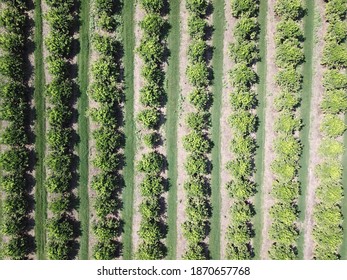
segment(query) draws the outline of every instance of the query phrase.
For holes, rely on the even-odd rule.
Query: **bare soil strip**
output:
[[[97,241],[93,233],[91,225],[96,217],[95,209],[94,207],[94,203],[96,196],[96,192],[91,188],[91,184],[93,177],[97,175],[98,171],[93,164],[88,164],[88,183],[89,205],[90,205],[89,210],[89,224],[90,224],[89,228],[88,249],[89,247],[88,256],[89,259],[93,259],[92,254],[93,256],[93,248],[96,244]],[[92,162],[95,157],[97,152],[96,153],[95,141],[94,137],[90,137],[88,145],[88,153],[89,161]],[[91,9],[90,18],[90,22],[89,31],[91,35],[95,32],[98,32],[96,28],[93,23],[95,18],[94,11],[93,6],[94,8],[94,1],[92,0],[90,2]],[[90,55],[89,62],[90,66],[94,64],[97,61],[98,57],[97,53],[91,47],[90,51]],[[90,136],[97,128],[97,124],[89,117],[89,124]],[[89,109],[96,108],[98,107],[96,102],[88,95],[88,103]],[[93,75],[90,75],[89,80],[90,86],[93,82]]]
[[[176,259],[181,259],[187,247],[187,243],[183,235],[182,228],[182,223],[186,220],[185,209],[185,200],[186,202],[185,192],[183,185],[187,178],[187,175],[184,166],[185,160],[186,162],[187,153],[184,148],[182,138],[190,132],[186,125],[185,120],[186,114],[194,111],[194,108],[189,104],[188,95],[192,87],[189,85],[185,74],[188,63],[187,53],[189,41],[188,26],[188,12],[185,6],[185,1],[181,1],[180,13],[181,29],[180,61],[179,72],[182,73],[180,81],[181,95],[179,102],[177,142],[177,151],[178,162],[177,169],[179,175],[177,179],[177,248]]]
[[[139,186],[143,178],[143,177],[135,168],[134,171],[135,176],[133,204],[133,222],[132,240],[133,252],[137,251],[140,240],[138,233],[140,226],[141,219],[141,215],[139,212],[139,206],[141,202],[141,196]],[[140,74],[143,63],[138,54],[135,53],[134,83],[134,118],[136,119],[138,115],[142,108],[140,101],[140,94],[139,92],[143,85],[143,82]],[[144,12],[140,7],[139,3],[136,3],[134,23],[135,29],[135,47],[134,52],[139,45],[142,36],[140,28],[139,23],[144,16]],[[143,146],[139,140],[141,133],[140,129],[137,122],[135,122],[136,136],[137,150],[135,156],[135,164],[139,161],[142,155],[145,151]]]
[[[220,181],[221,191],[220,222],[221,226],[220,231],[221,237],[220,241],[221,253],[220,255],[221,259],[226,259],[225,250],[228,241],[226,237],[227,228],[230,223],[230,218],[229,214],[231,205],[231,199],[229,193],[226,188],[227,183],[231,180],[230,172],[226,168],[226,163],[232,159],[232,155],[230,149],[230,142],[232,138],[232,129],[228,123],[228,119],[231,114],[230,99],[230,95],[232,88],[229,82],[229,71],[232,69],[233,65],[232,59],[230,58],[228,49],[233,37],[232,35],[236,20],[231,14],[231,9],[230,2],[226,0],[225,9],[225,16],[226,22],[224,35],[223,54],[224,52],[223,71],[223,87],[221,107],[221,117],[220,121],[221,125],[220,129],[221,133],[221,174]]]
[[[315,192],[319,184],[319,181],[315,175],[314,171],[316,166],[320,163],[320,158],[318,154],[318,150],[322,137],[319,128],[323,116],[319,106],[321,104],[324,88],[322,84],[324,68],[321,64],[321,60],[324,43],[324,35],[327,27],[324,19],[324,4],[323,0],[318,0],[316,11],[318,12],[321,19],[322,25],[319,29],[320,31],[315,33],[316,41],[314,48],[314,56],[313,60],[314,64],[313,86],[310,115],[310,133],[309,137],[310,149],[309,154],[308,177],[306,196],[306,205],[305,220],[303,225],[304,231],[304,244],[303,259],[307,260],[313,258],[314,242],[312,236],[312,231],[314,226],[313,211],[315,203]]]
[[[269,214],[269,208],[273,205],[274,201],[270,194],[273,180],[273,175],[270,166],[274,159],[274,153],[272,147],[275,136],[273,126],[273,121],[275,118],[275,111],[273,107],[274,96],[277,91],[277,87],[274,78],[277,72],[277,68],[275,64],[275,43],[274,36],[276,28],[275,14],[274,12],[275,0],[268,0],[267,34],[266,37],[267,46],[266,55],[267,70],[266,85],[267,93],[266,100],[267,104],[265,111],[265,125],[264,166],[263,197],[262,196],[263,216],[262,243],[260,255],[261,259],[268,259],[268,251],[271,245],[271,241],[268,236],[268,231],[271,224],[271,220]]]
[[[253,240],[253,244],[255,259],[260,259],[260,252],[262,237],[262,228],[263,224],[262,220],[263,216],[262,202],[263,194],[264,161],[265,154],[264,150],[265,140],[264,142],[265,133],[265,109],[267,105],[266,98],[267,91],[266,84],[267,71],[266,56],[266,32],[267,28],[266,24],[267,16],[267,0],[261,0],[260,3],[258,21],[260,26],[259,43],[259,48],[260,60],[257,65],[257,71],[259,79],[259,83],[257,89],[257,96],[258,100],[257,115],[259,123],[256,136],[258,149],[257,147],[255,158],[255,180],[257,187],[257,192],[254,197],[254,205],[256,214],[253,220],[255,233],[255,236]]]

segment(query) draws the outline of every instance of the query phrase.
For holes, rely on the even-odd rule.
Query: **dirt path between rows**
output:
[[[314,172],[315,168],[320,162],[318,151],[322,137],[319,128],[323,115],[319,107],[321,103],[324,91],[324,88],[322,84],[324,68],[320,63],[321,61],[324,44],[324,34],[326,34],[327,24],[324,19],[325,7],[323,0],[317,0],[316,9],[321,19],[321,25],[318,32],[315,33],[316,39],[316,43],[314,47],[314,66],[315,72],[313,78],[313,88],[311,102],[310,120],[311,124],[309,139],[310,143],[310,151],[309,155],[310,159],[308,169],[308,178],[306,202],[306,208],[304,226],[305,235],[304,242],[304,260],[313,259],[314,242],[312,238],[312,233],[314,225],[313,210],[316,202],[315,197],[315,192],[319,184],[319,181]]]
[[[263,194],[263,220],[262,239],[261,254],[260,252],[261,259],[268,259],[268,251],[271,245],[271,241],[268,236],[268,232],[271,225],[271,220],[269,214],[269,208],[273,205],[274,201],[270,193],[271,191],[273,180],[274,178],[270,167],[275,157],[272,147],[274,138],[275,138],[274,127],[275,112],[273,108],[274,97],[278,90],[274,78],[277,72],[277,68],[275,64],[275,43],[274,38],[276,23],[274,10],[275,0],[269,0],[268,4],[267,29],[266,39],[267,45],[266,59],[267,67],[267,73],[266,86],[267,90],[265,116],[265,122],[264,169]]]
[[[97,152],[96,150],[94,137],[92,137],[93,132],[98,128],[97,124],[89,117],[89,128],[90,132],[89,143],[89,160],[90,164],[88,166],[88,183],[89,205],[89,219],[90,219],[88,247],[89,247],[89,259],[93,259],[93,248],[96,244],[97,240],[93,232],[92,226],[91,226],[96,217],[94,202],[96,198],[96,194],[95,190],[91,187],[91,183],[93,179],[99,172],[95,167],[92,162],[95,157]],[[97,53],[93,48],[92,43],[90,46],[90,54],[89,63],[90,67],[97,61],[98,57]],[[89,109],[98,108],[98,104],[88,94],[88,103]],[[91,6],[91,12],[90,17],[94,20],[96,15],[92,12],[93,8],[93,0],[90,4]],[[93,33],[97,33],[98,32],[97,28],[90,28],[90,34],[92,38]],[[93,75],[89,75],[89,86],[93,84],[94,80]]]
[[[230,215],[229,215],[232,202],[229,193],[226,188],[227,183],[231,180],[230,172],[226,168],[227,162],[232,159],[232,154],[230,150],[230,142],[233,135],[231,127],[228,123],[228,119],[231,114],[230,99],[232,88],[229,81],[229,72],[232,68],[234,64],[230,58],[228,49],[233,40],[233,29],[237,20],[231,14],[231,7],[229,2],[227,1],[225,5],[225,16],[226,22],[224,36],[224,42],[223,51],[224,55],[223,68],[223,89],[221,113],[221,153],[221,166],[220,170],[221,174],[220,180],[221,188],[221,210],[220,214],[221,228],[221,259],[226,259],[226,249],[228,242],[226,235],[228,226],[230,223]]]
[[[141,196],[139,188],[139,185],[143,179],[143,175],[141,173],[137,172],[135,167],[134,172],[134,193],[133,208],[134,206],[133,215],[133,226],[132,237],[133,251],[134,260],[140,241],[140,237],[139,239],[138,233],[140,226],[141,219],[141,215],[139,212],[139,206],[141,202]],[[138,54],[134,51],[135,52],[134,61],[135,65],[134,70],[134,117],[136,118],[139,113],[143,108],[140,103],[140,97],[139,92],[143,84],[141,76],[141,70],[143,63]],[[139,26],[139,22],[141,21],[144,16],[144,12],[141,8],[137,2],[135,9],[134,21],[135,38],[135,50],[139,45],[140,41],[142,37],[142,33]],[[137,146],[137,151],[135,154],[135,165],[140,160],[142,155],[145,151],[143,146],[142,141],[136,140]],[[138,122],[135,122],[135,129],[137,139],[141,135],[141,131]]]
[[[194,111],[194,107],[190,105],[188,98],[189,93],[192,88],[188,83],[185,73],[188,65],[187,51],[190,40],[188,32],[188,12],[185,6],[185,1],[181,1],[180,14],[181,38],[180,55],[179,53],[180,60],[179,67],[181,75],[180,82],[181,93],[179,103],[177,141],[177,155],[178,159],[177,164],[177,170],[179,175],[177,179],[177,203],[178,201],[177,210],[177,245],[176,258],[181,259],[187,247],[187,242],[183,235],[182,226],[183,223],[186,219],[185,211],[186,195],[185,197],[184,183],[188,177],[185,171],[184,164],[186,160],[187,154],[183,146],[182,138],[190,132],[185,123],[185,118],[187,114]]]

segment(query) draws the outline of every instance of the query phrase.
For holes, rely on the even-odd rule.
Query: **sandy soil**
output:
[[[139,246],[140,240],[138,233],[139,229],[141,220],[141,216],[139,212],[139,206],[141,202],[141,196],[139,190],[139,185],[143,178],[143,175],[136,171],[136,169],[133,171],[135,172],[134,187],[135,188],[134,195],[134,201],[133,208],[134,206],[133,217],[133,229],[132,234],[133,254],[137,253],[138,244]],[[140,75],[143,63],[136,51],[134,60],[135,64],[134,71],[134,116],[136,117],[142,109],[140,102],[139,90],[140,90],[143,84],[142,79]],[[139,22],[144,16],[144,12],[137,3],[135,11],[135,48],[139,47],[139,43],[142,36],[141,31],[139,27]],[[137,151],[135,155],[135,164],[139,161],[142,155],[145,151],[143,146],[141,146],[141,141],[136,141],[137,145]],[[137,122],[135,122],[136,132],[137,139],[141,134],[140,129]]]
[[[96,197],[96,193],[91,187],[92,178],[98,174],[98,170],[93,166],[92,162],[96,155],[95,139],[92,136],[93,131],[97,130],[97,124],[89,117],[89,131],[90,129],[89,138],[89,150],[88,181],[89,206],[89,220],[90,218],[89,225],[90,223],[89,230],[89,245],[88,243],[89,251],[89,259],[93,259],[92,256],[93,252],[93,248],[97,241],[93,233],[92,226],[92,222],[96,219],[95,209],[93,206]],[[92,45],[90,49],[90,53],[89,64],[90,64],[89,68],[97,61],[98,57],[97,53],[93,50]],[[93,100],[89,95],[88,97],[88,105],[90,109],[94,108],[98,108],[98,103]],[[94,78],[93,80],[93,75],[89,75],[89,85],[93,84]],[[99,32],[99,30],[95,30],[95,28],[90,28],[90,35],[95,32]],[[93,13],[91,8],[91,18],[93,18]]]
[[[45,38],[48,36],[49,32],[49,27],[47,21],[43,19],[42,26],[43,46],[43,54],[44,72],[46,85],[52,81],[52,78],[48,71],[47,67],[46,60],[49,54],[44,42]],[[44,0],[41,2],[42,12],[42,16],[46,15],[49,10],[49,8]],[[44,112],[47,113],[47,109],[51,106],[50,105],[48,101],[46,97],[45,100],[45,104],[46,112]],[[52,218],[52,214],[47,208],[47,219],[48,219]],[[45,158],[49,153],[49,148],[47,144],[46,146],[45,153]],[[45,127],[46,125],[46,131],[49,131],[49,123],[46,117],[46,122]],[[51,198],[51,193],[47,192],[47,201],[50,201],[52,197]],[[46,167],[46,177],[48,177],[49,173],[49,171]]]
[[[177,167],[179,175],[177,179],[177,200],[178,204],[177,209],[177,259],[181,259],[187,247],[187,243],[183,235],[182,228],[182,223],[186,220],[185,209],[185,200],[186,202],[185,192],[183,186],[187,178],[187,175],[185,171],[184,164],[186,160],[187,154],[183,146],[182,138],[190,132],[185,124],[185,117],[189,112],[193,112],[194,108],[189,104],[188,95],[192,87],[188,83],[186,75],[182,74],[180,80],[181,95],[179,109],[177,139],[178,139],[177,148],[178,165]],[[190,40],[188,32],[187,20],[188,18],[188,12],[186,9],[184,1],[182,1],[180,9],[181,33],[180,60],[180,73],[185,73],[188,63],[187,55],[188,45]]]
[[[231,10],[230,3],[226,3],[225,8],[225,16],[226,22],[224,36],[224,44],[223,49],[224,55],[223,68],[223,91],[221,113],[221,151],[223,151],[221,154],[221,178],[220,182],[221,186],[221,211],[220,215],[221,227],[221,259],[226,259],[225,251],[228,241],[226,238],[226,233],[228,226],[230,223],[230,218],[229,214],[232,201],[226,188],[227,183],[231,180],[230,172],[226,170],[226,163],[231,160],[232,156],[230,149],[230,141],[233,135],[231,127],[227,122],[228,119],[231,114],[230,101],[229,97],[232,89],[229,82],[229,77],[228,73],[232,68],[234,64],[229,56],[228,48],[232,41],[233,35],[233,30],[236,20],[231,14]]]
[[[266,57],[267,67],[267,82],[266,80],[267,95],[266,100],[267,104],[265,112],[265,136],[264,169],[263,196],[263,206],[262,204],[263,216],[262,242],[261,251],[261,259],[268,259],[268,251],[271,245],[271,241],[268,236],[268,232],[271,222],[269,214],[269,210],[273,203],[274,202],[270,194],[273,180],[273,175],[270,166],[274,158],[274,154],[272,148],[275,136],[273,128],[273,121],[275,118],[275,112],[273,108],[274,95],[277,91],[277,87],[275,83],[274,77],[277,72],[277,68],[275,64],[275,44],[274,37],[276,24],[274,10],[275,0],[269,0],[268,4],[267,21],[267,32],[266,36],[267,46],[267,53]]]
[[[318,149],[322,138],[319,128],[323,116],[319,106],[321,102],[324,91],[324,88],[322,84],[324,68],[320,63],[322,57],[322,53],[324,45],[324,35],[326,34],[327,24],[324,19],[325,7],[323,0],[319,0],[317,3],[317,11],[319,12],[322,24],[317,33],[316,31],[317,42],[314,48],[314,58],[315,72],[313,78],[313,86],[310,116],[311,125],[309,138],[310,144],[310,158],[308,170],[308,180],[306,202],[306,209],[304,227],[305,232],[304,251],[304,259],[313,259],[314,242],[312,236],[312,232],[314,225],[313,211],[315,203],[315,192],[319,184],[319,180],[314,173],[315,168],[320,162],[320,158],[318,153]]]
[[[46,60],[48,56],[48,51],[45,45],[44,41],[47,36],[48,36],[49,32],[49,27],[47,21],[43,19],[42,31],[43,41],[43,49],[44,65],[46,66]],[[52,78],[48,71],[47,67],[45,67],[44,66],[45,80],[46,84],[50,83],[52,80]],[[43,16],[46,15],[49,9],[45,1],[41,1],[42,10],[42,14]]]

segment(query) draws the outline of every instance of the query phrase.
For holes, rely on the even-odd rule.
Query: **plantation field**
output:
[[[347,18],[347,0],[0,0],[0,259],[99,260],[121,259],[162,260],[248,259],[275,260],[347,260]]]

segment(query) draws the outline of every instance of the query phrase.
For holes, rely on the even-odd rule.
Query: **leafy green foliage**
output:
[[[203,174],[207,174],[208,170],[208,163],[207,158],[202,155],[196,155],[192,154],[194,155],[189,155],[186,160],[185,167],[187,173],[191,176],[197,176]]]
[[[0,15],[0,26],[1,30],[0,39],[0,78],[1,82],[0,89],[1,108],[0,109],[0,121],[6,121],[6,126],[2,128],[0,138],[2,146],[0,154],[0,167],[2,171],[1,177],[2,205],[2,211],[1,232],[7,237],[3,239],[2,248],[2,256],[7,259],[20,260],[26,259],[32,251],[28,236],[28,224],[30,211],[28,189],[29,183],[28,179],[29,155],[29,151],[26,145],[29,144],[29,140],[28,134],[30,130],[28,122],[28,113],[31,105],[26,101],[27,89],[27,83],[24,79],[24,59],[26,52],[27,36],[24,32],[26,24],[27,14],[28,9],[27,4],[21,1],[2,1]]]
[[[194,88],[189,94],[189,101],[198,109],[207,109],[211,103],[212,97],[210,92],[204,88]]]
[[[234,37],[235,35],[237,41],[250,40],[254,40],[256,39],[259,32],[259,25],[257,21],[257,18],[251,17],[241,17],[237,22],[234,28]]]
[[[209,74],[208,72],[208,68],[205,62],[196,62],[196,63],[188,65],[186,72],[187,78],[189,83],[194,86],[197,87],[203,87],[208,85],[209,84],[209,80],[208,78]]]
[[[151,152],[143,155],[141,160],[138,162],[137,169],[141,172],[148,174],[152,174],[152,175],[160,173],[162,171],[164,163],[164,160],[162,155],[156,152]]]
[[[291,19],[286,19],[288,20],[282,20],[277,24],[275,38],[277,46],[287,40],[296,39],[299,41],[303,40],[304,36],[303,32],[298,22]]]
[[[330,68],[339,68],[346,67],[347,65],[347,48],[344,44],[340,44],[336,42],[327,42],[323,50],[322,64]]]
[[[208,47],[205,41],[201,39],[196,39],[189,45],[188,50],[188,57],[189,59],[192,63],[197,62],[201,62],[204,60],[206,52]]]
[[[158,14],[147,14],[140,23],[140,27],[150,36],[158,36],[158,34],[161,34],[163,29],[165,25],[165,20]]]
[[[249,112],[240,110],[240,111],[234,113],[229,117],[228,121],[229,123],[236,131],[238,133],[245,135],[249,134],[254,131],[256,122],[256,119],[254,115]]]
[[[140,2],[141,6],[145,9],[146,12],[150,14],[154,13],[158,13],[163,9],[164,5],[164,4],[163,0],[141,0]]]
[[[230,72],[230,79],[232,86],[242,89],[246,89],[245,90],[251,86],[257,81],[257,77],[254,71],[245,64],[243,63],[238,63]]]
[[[328,22],[332,22],[333,25],[337,20],[341,20],[345,19],[347,12],[347,4],[345,0],[330,0],[326,5],[325,10],[326,8],[326,18]]]
[[[333,24],[328,25],[328,29],[325,38],[326,41],[330,41],[338,43],[342,43],[346,39],[347,35],[347,22],[339,20],[335,20]]]
[[[325,115],[321,124],[320,129],[326,136],[333,137],[337,137],[342,135],[346,129],[346,126],[344,122],[339,116],[331,114],[326,114],[328,115]]]
[[[326,91],[324,95],[323,100],[321,103],[321,108],[324,113],[337,114],[342,112],[346,112],[347,108],[347,98],[345,90],[336,90]]]
[[[149,128],[156,128],[159,123],[160,119],[160,113],[155,109],[150,108],[142,111],[138,114],[138,121],[142,123],[144,127]]]
[[[199,153],[204,154],[209,152],[211,148],[211,143],[201,132],[193,131],[187,135],[183,138],[183,145],[186,151],[193,153]]]
[[[189,113],[186,120],[187,126],[191,129],[198,132],[202,131],[204,129],[208,128],[210,125],[210,115],[207,113],[203,113],[197,112],[199,113]]]
[[[257,0],[231,0],[231,4],[232,14],[234,17],[245,16],[245,17],[252,16],[256,16],[258,12],[258,5],[259,1]]]
[[[278,85],[285,93],[285,94],[290,93],[293,95],[293,93],[297,92],[301,89],[302,81],[302,76],[298,71],[293,68],[288,68],[279,71],[276,76],[276,81]]]
[[[257,39],[258,41],[259,26],[257,17],[259,10],[259,1],[248,1],[250,0],[237,1],[231,0],[232,15],[237,18],[233,31],[233,35],[236,40],[229,46],[230,57],[235,63],[230,72],[230,82],[234,90],[230,95],[230,105],[233,113],[228,117],[228,122],[232,129],[232,136],[230,147],[233,156],[231,161],[227,163],[226,168],[230,172],[232,179],[226,186],[233,203],[230,210],[230,225],[227,232],[228,243],[226,249],[226,255],[228,259],[251,259],[254,257],[251,239],[254,235],[251,223],[251,220],[254,213],[252,205],[247,203],[255,193],[255,186],[252,180],[252,175],[255,170],[252,167],[255,148],[255,142],[252,135],[256,130],[257,120],[252,110],[257,104],[257,98],[252,88],[259,79],[253,69],[255,63],[260,59]]]
[[[323,86],[324,86],[326,90],[342,89],[346,89],[347,87],[347,76],[345,73],[341,73],[339,70],[335,69],[330,69],[325,72],[323,78]]]
[[[186,7],[190,13],[193,13],[199,15],[204,15],[206,12],[207,7],[209,3],[209,0],[186,0]]]
[[[205,35],[205,31],[207,27],[207,25],[206,21],[202,18],[198,16],[193,14],[194,15],[190,15],[188,19],[188,32],[190,36],[194,39],[203,39],[203,38]]]
[[[302,2],[299,0],[277,0],[275,6],[275,14],[284,19],[291,19],[296,20],[303,15],[303,11]]]
[[[276,63],[279,67],[284,68],[296,67],[304,61],[304,55],[301,47],[300,46],[298,41],[294,40],[286,40],[281,44],[277,47],[276,56]]]
[[[255,42],[253,41],[242,41],[235,43],[231,44],[230,48],[231,56],[236,63],[240,63],[244,62],[248,64],[251,64],[255,62],[260,58],[258,52],[257,46]]]

